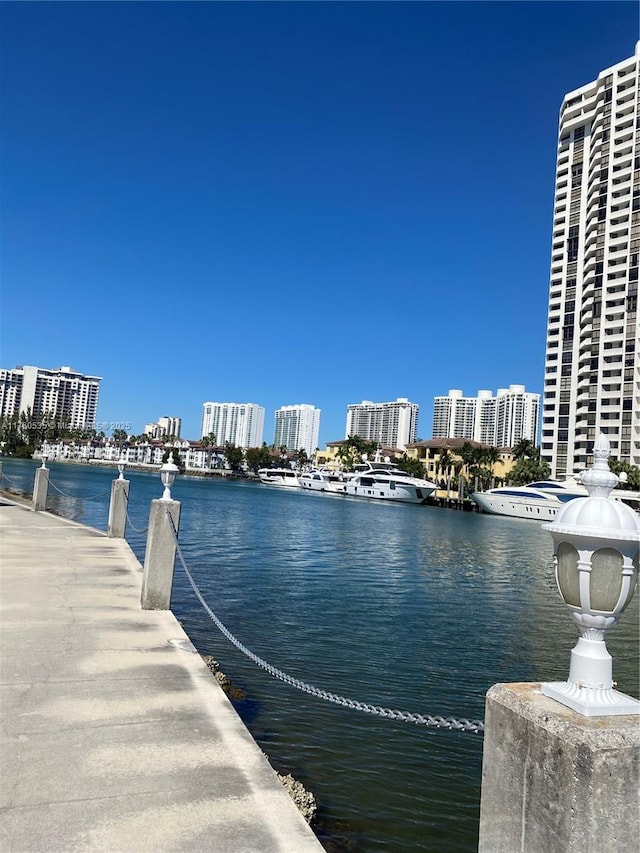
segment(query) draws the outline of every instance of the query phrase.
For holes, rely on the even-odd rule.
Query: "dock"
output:
[[[0,792],[0,849],[5,853],[92,851],[103,853],[170,853],[221,851],[228,853],[304,853],[323,849],[196,649],[171,612],[140,609],[142,568],[126,541],[0,497]]]

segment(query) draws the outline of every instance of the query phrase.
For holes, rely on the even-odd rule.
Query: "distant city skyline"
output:
[[[453,389],[447,394],[434,398],[432,438],[463,438],[500,448],[513,447],[524,439],[537,443],[539,427],[540,394],[527,392],[525,386],[512,384],[507,388],[498,389],[495,396],[489,390],[479,390],[475,397],[465,396],[461,389]]]
[[[319,431],[321,419],[321,410],[310,404],[295,404],[279,407],[275,413],[275,426],[272,443],[277,447],[285,447],[290,451],[304,450],[310,459],[319,445]]]
[[[344,438],[351,436],[358,436],[368,441],[375,441],[381,446],[396,447],[403,450],[419,438],[418,431],[419,406],[406,398],[398,398],[393,401],[372,401],[364,400],[358,404],[348,405]]]
[[[72,365],[102,375],[98,418],[106,424],[129,423],[135,435],[160,411],[181,417],[184,437],[199,437],[202,400],[257,400],[269,414],[288,402],[307,400],[322,411],[319,445],[343,437],[345,410],[355,400],[390,401],[404,396],[420,406],[419,438],[430,437],[433,400],[450,388],[502,388],[515,381],[538,393],[543,390],[559,108],[565,95],[632,53],[639,28],[637,2],[554,2],[550,3],[288,3],[0,4],[3,217],[2,222],[2,364]]]
[[[108,428],[107,424],[102,424],[98,419],[99,394],[102,377],[77,371],[70,366],[61,366],[57,368],[47,368],[25,364],[12,369],[0,368],[0,417],[25,417],[33,423],[46,419],[56,429],[83,430]]]

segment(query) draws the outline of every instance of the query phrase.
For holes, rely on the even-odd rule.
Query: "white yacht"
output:
[[[298,480],[301,487],[308,490],[339,494],[344,494],[347,480],[353,475],[323,469],[317,470],[314,469],[298,475]]]
[[[574,479],[564,481],[546,480],[533,482],[524,486],[506,486],[473,493],[471,497],[481,510],[487,513],[545,521],[552,520],[561,506],[572,499],[588,496],[588,491],[582,484]],[[640,493],[616,488],[611,493],[611,499],[622,501],[637,509],[640,504]]]
[[[363,464],[355,465],[355,473],[345,482],[345,495],[373,499],[417,503],[425,503],[427,499],[437,488],[437,484],[425,479],[417,478],[400,469],[396,464],[390,462],[389,457],[385,457],[384,461],[380,461],[377,453],[375,461],[364,460]]]
[[[471,497],[481,510],[487,513],[546,521],[553,519],[561,506],[572,499],[589,495],[585,487],[574,481],[562,482],[549,480],[535,482],[522,486],[506,486],[494,488],[483,492],[473,492]]]
[[[300,484],[298,480],[298,476],[296,472],[289,468],[264,468],[257,471],[260,481],[266,484],[288,487],[292,487],[299,488]]]

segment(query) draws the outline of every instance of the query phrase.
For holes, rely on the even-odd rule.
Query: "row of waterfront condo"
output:
[[[264,484],[333,494],[412,503],[425,503],[434,501],[457,502],[470,498],[485,512],[542,521],[552,519],[564,502],[587,494],[584,486],[575,477],[562,482],[544,480],[523,486],[495,485],[496,481],[506,483],[514,462],[514,453],[509,449],[494,451],[491,466],[491,482],[487,483],[486,470],[481,478],[473,466],[463,463],[460,454],[464,445],[487,451],[492,449],[478,443],[441,439],[415,443],[403,451],[392,448],[378,448],[376,455],[345,468],[340,454],[347,441],[330,442],[323,451],[318,450],[312,459],[303,461],[295,455],[274,447],[271,466],[252,471],[246,463],[231,467],[226,457],[227,449],[184,440],[139,442],[134,444],[118,443],[105,439],[97,440],[45,442],[34,456],[52,461],[73,461],[114,466],[121,461],[130,467],[160,467],[169,456],[177,462],[185,473],[257,474]],[[625,489],[612,495],[640,509],[640,493]],[[396,463],[403,459],[413,459],[420,463],[422,474],[404,472]]]
[[[9,370],[0,369],[0,419],[16,419],[15,429],[31,431],[39,426],[58,431],[94,431],[99,434],[110,429],[130,433],[133,426],[127,421],[102,421],[98,419],[98,401],[101,377],[81,373],[68,366],[50,370],[28,365]],[[432,438],[462,437],[494,446],[511,446],[521,439],[535,440],[538,432],[539,394],[528,393],[523,385],[511,385],[496,392],[479,391],[476,397],[466,397],[460,390],[451,390],[448,395],[434,398]],[[418,439],[419,406],[404,396],[392,401],[375,402],[368,400],[347,405],[344,436],[357,435],[368,440],[403,449]],[[215,443],[222,445],[229,442],[244,448],[262,446],[266,409],[257,403],[209,402],[202,403],[200,438],[215,436]],[[303,450],[310,456],[318,445],[321,410],[313,404],[282,405],[274,413],[273,445]],[[144,424],[143,436],[150,439],[181,438],[181,417],[164,415],[155,422]]]
[[[217,471],[229,467],[226,457],[226,446],[208,444],[204,441],[181,439],[158,439],[130,442],[106,438],[45,440],[33,456],[39,460],[45,455],[49,461],[70,461],[115,464],[122,459],[129,466],[160,466],[168,451],[172,452],[182,469],[189,471]],[[403,449],[384,445],[380,447],[381,452],[392,460],[405,458],[419,460],[427,477],[433,479],[440,477],[441,483],[449,479],[451,487],[460,475],[468,478],[469,470],[452,456],[465,445],[480,449],[490,450],[488,445],[460,438],[417,441]],[[348,440],[327,442],[324,450],[318,449],[309,457],[302,456],[305,465],[337,471],[342,467],[340,451]],[[494,449],[494,458],[491,464],[492,476],[503,481],[513,466],[514,456],[510,448]],[[274,465],[283,464],[289,468],[299,464],[300,454],[272,446]],[[247,463],[243,461],[240,467],[247,470]]]

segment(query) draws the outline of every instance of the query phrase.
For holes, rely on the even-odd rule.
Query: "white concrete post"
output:
[[[587,717],[542,694],[539,683],[497,684],[488,691],[486,704],[479,843],[478,853],[511,853],[515,851],[549,853],[637,853],[640,834],[640,810],[637,805],[640,780],[640,727],[637,716]]]
[[[130,481],[123,479],[115,479],[112,481],[108,523],[108,537],[113,538],[125,538],[126,523]]]
[[[49,482],[49,469],[43,467],[36,469],[32,501],[32,509],[35,511],[41,511],[46,510],[46,505]]]
[[[180,502],[170,499],[156,499],[151,502],[143,575],[141,602],[142,609],[168,610],[170,606],[172,584],[176,550],[176,542],[167,513],[171,515],[176,531],[178,532],[181,506]]]

